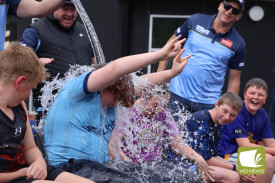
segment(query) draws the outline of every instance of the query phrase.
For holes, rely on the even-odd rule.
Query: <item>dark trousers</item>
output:
[[[181,135],[185,136],[184,132],[186,132],[186,125],[185,123],[188,118],[190,115],[192,113],[203,110],[209,110],[214,108],[216,106],[213,104],[206,104],[194,102],[190,101],[179,96],[171,92],[170,98],[168,103],[168,107],[172,114],[175,121],[176,122],[177,122],[180,127],[180,131],[184,133]]]
[[[201,182],[200,178],[191,171],[173,163],[163,160],[159,161],[146,162],[141,164],[129,162],[119,161],[114,161],[107,163],[111,166],[118,169],[123,171],[124,172],[129,172],[142,179],[142,182],[147,183],[194,183]]]
[[[70,159],[68,163],[64,163],[59,167],[66,171],[80,176],[91,180],[97,183],[141,183],[141,180],[132,175],[133,174],[123,172],[107,166],[101,163],[88,160],[82,160]]]
[[[206,104],[195,102],[190,101],[175,94],[171,92],[170,101],[169,99],[168,107],[175,118],[175,121],[179,121],[177,120],[183,115],[185,115],[189,113],[192,113],[203,110],[209,110],[214,108],[216,106],[213,104]]]
[[[57,177],[59,175],[64,172],[64,170],[48,165],[47,168],[47,176],[45,180],[50,180],[54,181]],[[38,179],[26,179],[26,176],[21,176],[23,177],[17,177],[17,178],[10,181],[7,183],[30,183],[37,180]]]

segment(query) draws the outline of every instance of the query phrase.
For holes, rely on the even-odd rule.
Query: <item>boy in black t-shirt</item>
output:
[[[34,141],[32,131],[29,122],[26,107],[23,100],[29,97],[31,90],[36,87],[37,83],[47,77],[47,73],[45,68],[31,48],[22,46],[18,43],[11,43],[11,45],[0,53],[0,134],[0,182],[17,183],[26,183],[35,182],[39,183],[50,182],[63,182],[92,183],[93,181],[65,172],[62,170],[47,165],[42,156]],[[44,181],[46,180],[53,180],[51,181]]]

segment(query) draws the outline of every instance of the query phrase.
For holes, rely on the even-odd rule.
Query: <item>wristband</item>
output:
[[[236,171],[236,164],[232,164],[233,166],[232,170],[235,171]]]

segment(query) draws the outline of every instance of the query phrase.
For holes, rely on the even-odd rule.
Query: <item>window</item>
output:
[[[183,24],[185,20],[186,20],[191,16],[189,15],[162,15],[152,14],[151,16],[150,14],[150,18],[149,39],[149,45],[148,50],[149,52],[158,50],[164,46],[169,38],[173,35],[175,30]],[[153,72],[157,71],[158,63],[156,63],[149,66],[148,66],[147,70],[148,74],[149,72]],[[167,66],[171,68],[171,63]]]

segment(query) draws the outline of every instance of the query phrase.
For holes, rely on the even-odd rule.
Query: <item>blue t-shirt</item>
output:
[[[208,110],[202,110],[204,111],[199,111],[192,114],[191,118],[186,121],[187,127],[188,139],[187,137],[188,145],[199,154],[206,160],[208,160],[215,156],[218,156],[218,145],[220,138],[220,125],[216,125],[212,119]],[[177,161],[180,157],[174,153],[172,154],[169,153],[169,157],[173,159],[171,160]]]
[[[257,111],[255,115],[251,114],[246,108],[244,101],[243,103],[243,107],[241,111],[233,122],[222,126],[221,129],[221,138],[219,146],[219,154],[222,156],[229,154],[236,153],[238,149],[238,145],[235,139],[238,138],[248,138],[251,143],[258,144],[258,142],[265,138],[273,138],[273,135],[271,130],[270,123],[268,116],[263,108],[261,108]]]
[[[21,0],[0,0],[0,50],[1,52],[4,48],[5,39],[6,27],[7,19],[8,15],[16,15],[17,9]]]
[[[170,90],[179,96],[194,102],[197,102],[207,104],[214,104],[218,101],[221,94],[221,90],[224,84],[224,78],[228,68],[239,70],[244,67],[245,49],[245,43],[243,39],[233,27],[228,31],[229,32],[217,34],[213,26],[213,22],[216,16],[217,15],[211,15],[195,14],[185,21],[185,23],[175,31],[175,36],[182,35],[182,38],[187,38],[186,42],[184,46],[186,49],[182,56],[192,55],[188,63],[182,72],[176,77],[171,80],[170,85]]]
[[[111,133],[114,127],[115,119],[115,112],[114,107],[111,107],[106,110],[103,109],[99,92],[93,93],[89,93],[87,89],[87,81],[90,73],[85,73],[80,76],[68,82],[60,91],[58,95],[55,99],[46,119],[44,130],[44,144],[49,159],[49,163],[54,166],[58,166],[59,164],[68,162],[68,160],[72,158],[77,159],[83,159],[106,163],[108,160],[108,144]]]

